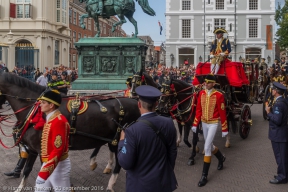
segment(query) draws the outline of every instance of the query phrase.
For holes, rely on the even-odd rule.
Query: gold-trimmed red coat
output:
[[[195,119],[194,118],[193,126],[198,126],[200,122],[201,121],[208,124],[217,123],[218,123],[220,117],[222,128],[222,132],[228,132],[226,113],[225,101],[224,97],[222,93],[212,88],[210,96],[208,96],[208,92],[209,91],[205,90],[200,91],[197,103]]]
[[[42,161],[46,163],[41,169],[39,173],[39,175],[42,179],[47,180],[50,175],[52,174],[56,167],[59,162],[64,160],[68,157],[69,135],[70,130],[70,126],[66,118],[61,114],[59,110],[58,110],[54,112],[54,113],[45,124],[43,130],[42,134],[41,147],[41,155]]]
[[[126,88],[128,89],[124,90],[124,97],[130,97],[131,95],[131,89],[130,88]]]

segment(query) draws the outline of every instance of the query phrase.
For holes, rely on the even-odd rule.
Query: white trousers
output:
[[[205,152],[205,156],[211,156],[211,152],[215,150],[215,146],[213,145],[213,141],[218,127],[218,123],[211,124],[203,123],[202,121],[202,125],[203,133],[205,141],[204,148]]]
[[[50,192],[51,189],[54,189],[55,192],[60,192],[67,191],[71,192],[69,188],[71,187],[70,182],[70,176],[71,166],[69,156],[68,158],[62,161],[60,161],[53,172],[48,178],[45,182],[44,184],[36,184],[35,188],[35,192]],[[46,163],[43,163],[42,168]]]
[[[211,74],[214,70],[214,73],[212,74],[217,74],[219,70],[220,66],[221,65],[215,64],[211,64],[210,68]]]

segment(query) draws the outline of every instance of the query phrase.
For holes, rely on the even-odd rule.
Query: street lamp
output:
[[[240,54],[239,61],[243,60],[242,59],[242,56]]]
[[[268,63],[268,65],[271,61],[271,57],[268,55],[267,59]]]
[[[202,56],[200,54],[199,58],[199,62],[202,62]]]
[[[171,62],[171,66],[172,66],[174,61],[174,56],[172,52],[170,55]]]

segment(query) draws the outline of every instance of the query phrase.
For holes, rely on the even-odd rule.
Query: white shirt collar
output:
[[[48,122],[48,121],[53,114],[57,111],[57,109],[49,113],[46,117],[46,122]]]
[[[155,113],[153,112],[149,112],[142,114],[141,117],[144,116],[148,115],[152,113]]]
[[[277,97],[276,96],[275,102],[278,98],[283,97],[281,95]]]

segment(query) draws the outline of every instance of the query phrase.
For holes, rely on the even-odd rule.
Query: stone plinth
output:
[[[79,55],[78,60],[78,79],[72,83],[72,90],[122,90],[127,88],[125,82],[128,77],[133,75],[133,70],[138,71],[145,66],[145,57],[147,48],[144,41],[138,38],[109,37],[105,38],[83,38],[78,41],[75,45],[78,51]]]

